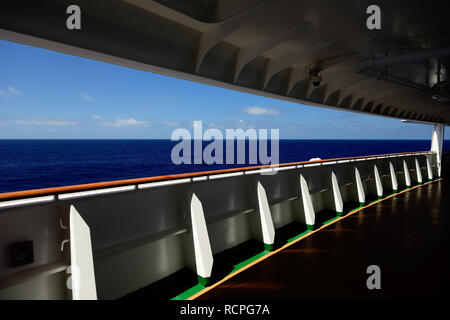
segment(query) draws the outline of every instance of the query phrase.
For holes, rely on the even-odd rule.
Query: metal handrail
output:
[[[347,157],[308,161],[294,162],[288,163],[234,168],[197,172],[159,176],[140,178],[120,180],[76,185],[20,191],[3,193],[0,193],[0,203],[5,201],[48,196],[54,196],[56,200],[59,195],[63,195],[69,193],[108,189],[117,187],[134,186],[137,190],[139,184],[155,182],[174,181],[179,179],[200,177],[201,176],[212,176],[220,174],[247,171],[254,171],[267,168],[274,168],[271,170],[288,166],[295,166],[309,164],[320,164],[335,161],[350,160],[372,158],[379,158],[389,156],[401,156],[423,154],[431,154],[436,153],[431,151],[418,151],[416,152],[394,153],[388,154],[372,155],[352,157]]]

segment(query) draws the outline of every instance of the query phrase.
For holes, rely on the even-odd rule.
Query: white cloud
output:
[[[169,127],[180,127],[181,125],[181,123],[174,121],[167,121],[163,123],[165,124],[164,125],[168,126]]]
[[[241,119],[237,120],[236,119],[234,120],[235,126],[236,128],[249,129],[254,129],[260,127],[268,127],[263,125],[263,126],[255,124],[249,123]]]
[[[9,92],[13,93],[11,94],[16,94],[16,95],[21,93],[20,91],[11,86],[8,86],[7,88]]]
[[[347,125],[347,129],[355,131],[360,131],[364,129],[360,126],[356,125]]]
[[[223,125],[216,123],[209,123],[208,126],[210,128],[222,129],[226,129]]]
[[[77,121],[73,121],[61,119],[53,119],[39,118],[37,119],[20,119],[10,120],[6,122],[2,123],[4,124],[11,123],[22,125],[35,125],[54,126],[74,126],[78,124],[78,122]]]
[[[7,95],[12,94],[16,95],[21,94],[21,91],[20,91],[15,88],[11,86],[8,86],[6,90],[0,90],[0,95]]]
[[[84,93],[83,92],[81,96],[83,96],[81,97],[88,101],[92,101],[92,99],[88,94]]]
[[[271,108],[271,109],[259,107],[258,106],[254,106],[252,107],[248,107],[243,110],[244,112],[250,115],[274,115],[279,114],[279,111],[277,109]]]
[[[145,121],[140,121],[132,118],[126,119],[122,119],[118,118],[113,120],[106,119],[103,117],[98,115],[94,115],[93,114],[92,119],[99,121],[100,121],[99,124],[105,126],[123,127],[124,126],[142,126],[147,127],[149,122]]]
[[[141,121],[131,118],[129,119],[122,119],[108,120],[102,121],[101,120],[100,125],[117,127],[132,126],[142,126],[146,127],[148,126],[148,122],[146,121]]]
[[[258,127],[241,119],[231,119],[233,120],[229,120],[213,123],[211,123],[206,126],[223,130],[226,129],[232,129],[234,130],[239,128],[245,130],[248,129],[254,128]]]

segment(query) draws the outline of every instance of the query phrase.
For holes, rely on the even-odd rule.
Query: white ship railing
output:
[[[314,228],[315,220],[323,210],[332,210],[341,215],[347,202],[366,203],[369,198],[377,199],[439,176],[436,153],[427,151],[341,158],[281,164],[277,166],[259,166],[87,184],[0,194],[0,242],[5,258],[0,264],[0,299],[18,298],[69,299],[98,298],[107,299],[120,297],[165,277],[187,266],[197,273],[200,278],[206,279],[210,276],[215,254],[254,238],[270,249],[279,228],[295,221],[302,223],[307,228]],[[33,240],[34,262],[20,267],[11,267],[7,251],[10,245],[25,240]],[[72,290],[66,288],[68,283],[73,284]],[[70,275],[66,268],[72,264]],[[74,260],[78,269],[74,272]]]

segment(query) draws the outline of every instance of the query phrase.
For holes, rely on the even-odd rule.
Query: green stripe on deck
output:
[[[325,225],[339,218],[339,216],[335,216],[337,217],[334,217],[322,223],[322,225]]]
[[[287,243],[291,242],[310,232],[311,232],[311,230],[307,230],[302,233],[298,235],[287,240]]]
[[[234,266],[232,271],[229,273],[231,274],[235,272],[249,264],[263,256],[270,252],[266,250],[262,252],[240,263]]]
[[[201,284],[198,284],[193,287],[187,290],[175,297],[169,300],[185,300],[197,293],[204,289],[205,287],[205,286]]]
[[[170,300],[185,300],[194,295],[207,287],[203,284],[198,282],[198,284],[173,298]],[[232,271],[229,273],[231,274],[235,272],[256,260],[270,252],[270,251],[266,250],[262,252],[238,264],[234,266]]]

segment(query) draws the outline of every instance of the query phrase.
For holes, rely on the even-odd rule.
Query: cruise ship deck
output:
[[[277,252],[201,292],[192,298],[201,300],[263,300],[356,299],[450,299],[450,293],[450,218],[449,214],[450,210],[450,181],[444,178],[416,186],[350,213],[335,221],[329,223],[318,230],[282,248]],[[368,290],[366,280],[369,276],[365,269],[372,264],[379,266],[381,271],[381,290]],[[446,174],[450,169],[450,163],[444,163]]]
[[[230,1],[154,0],[86,1],[53,0],[37,1],[5,1],[0,12],[0,39],[51,50],[89,59],[237,91],[305,105],[430,125],[431,149],[402,153],[359,155],[351,157],[305,161],[141,178],[4,193],[0,194],[0,299],[157,299],[260,299],[449,298],[449,182],[448,154],[443,157],[445,127],[450,125],[450,23],[442,1],[379,1],[375,7],[371,1],[352,0],[344,3],[333,1],[250,0]],[[367,290],[367,268],[376,264],[381,270],[381,290]],[[301,126],[302,118],[291,120]]]

